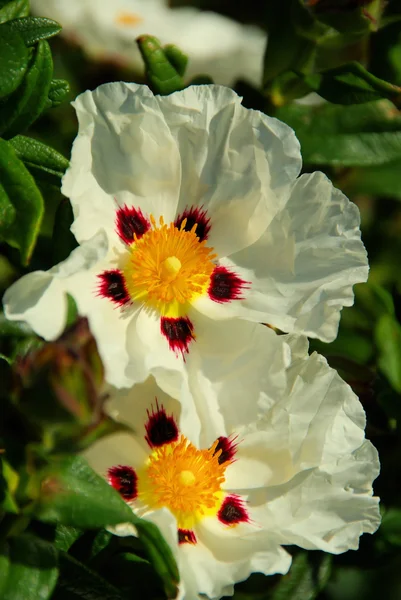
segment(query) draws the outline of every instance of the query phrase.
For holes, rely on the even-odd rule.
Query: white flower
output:
[[[190,57],[186,77],[187,81],[198,74],[208,74],[219,84],[230,85],[240,78],[256,86],[260,86],[262,77],[263,57],[266,44],[266,34],[257,27],[243,25],[216,13],[200,11],[192,7],[169,8],[167,0],[69,0],[31,0],[31,7],[36,14],[53,18],[63,26],[62,34],[81,45],[87,54],[95,60],[106,60],[129,66],[142,73],[145,68],[135,41],[138,36],[148,34],[158,37],[163,44],[175,44]]]
[[[75,217],[72,230],[80,245],[66,261],[46,272],[29,273],[7,291],[3,299],[7,319],[24,319],[45,339],[55,339],[62,332],[66,317],[66,291],[75,298],[80,314],[88,317],[105,366],[108,381],[119,387],[142,381],[157,368],[181,371],[200,355],[214,355],[216,360],[229,359],[233,337],[241,336],[243,345],[249,345],[254,329],[243,320],[268,323],[286,332],[304,333],[330,342],[336,337],[340,309],[353,303],[352,285],[367,279],[367,256],[360,238],[358,209],[319,172],[297,178],[301,165],[299,143],[290,127],[259,112],[245,109],[232,89],[216,86],[194,86],[166,97],[154,96],[147,87],[116,82],[82,94],[75,102],[80,130],[74,143],[70,167],[63,180],[63,193],[71,199]]]
[[[378,476],[379,464],[376,449],[364,437],[365,415],[359,400],[333,369],[317,354],[307,356],[307,346],[303,338],[280,337],[260,326],[261,334],[250,351],[240,357],[241,369],[231,370],[227,376],[205,387],[198,387],[196,397],[184,382],[179,398],[174,399],[157,387],[153,377],[124,394],[120,393],[109,399],[108,411],[117,419],[132,427],[133,433],[116,434],[95,443],[85,454],[90,464],[114,486],[137,514],[156,523],[173,549],[180,570],[182,582],[180,599],[195,600],[202,593],[213,599],[233,593],[233,584],[246,578],[253,572],[286,573],[292,560],[282,546],[295,544],[307,549],[317,549],[336,554],[357,548],[362,532],[374,533],[380,521],[377,498],[372,496],[372,481]],[[279,373],[270,363],[269,337],[275,337],[276,351],[283,361]],[[118,535],[130,535],[132,530],[121,524],[117,529]],[[292,361],[284,338],[291,344]],[[238,385],[242,393],[234,393]]]

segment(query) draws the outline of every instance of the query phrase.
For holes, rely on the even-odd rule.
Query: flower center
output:
[[[182,310],[184,304],[192,301],[198,296],[206,293],[215,266],[212,261],[216,256],[211,248],[206,247],[205,241],[200,241],[196,233],[196,223],[190,231],[185,230],[186,220],[185,218],[178,229],[173,223],[166,225],[161,217],[158,227],[154,219],[152,215],[150,219],[153,227],[138,239],[135,235],[133,242],[130,246],[130,254],[123,271],[128,291],[132,299],[142,301],[149,306],[156,309],[164,316],[178,317],[186,312]]]
[[[138,498],[152,509],[166,507],[176,516],[178,529],[191,529],[195,523],[207,515],[216,515],[224,496],[220,486],[224,481],[224,475],[226,467],[229,463],[219,464],[220,451],[216,451],[218,440],[208,449],[198,450],[185,436],[181,435],[178,441],[154,449],[149,458],[147,464],[139,475],[138,480]]]
[[[131,26],[135,26],[143,22],[143,18],[138,15],[134,13],[128,12],[122,12],[118,13],[115,19],[115,23],[119,25]]]

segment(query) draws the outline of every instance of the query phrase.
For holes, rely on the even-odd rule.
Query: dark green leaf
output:
[[[61,31],[61,26],[56,22],[50,19],[42,17],[24,17],[9,22],[7,26],[20,34],[27,46],[31,46],[41,40],[44,40],[52,37]]]
[[[5,114],[1,116],[3,136],[8,138],[13,137],[19,133],[26,130],[40,115],[47,106],[51,105],[48,97],[53,71],[53,64],[51,52],[48,42],[41,40],[35,48],[29,69],[21,86],[18,92],[18,98],[13,107],[9,103],[13,101],[13,97],[8,98],[7,107],[3,107]]]
[[[0,177],[3,187],[6,192],[16,211],[16,217],[13,223],[1,234],[3,239],[20,250],[22,263],[28,264],[39,232],[44,209],[43,199],[32,177],[23,164],[17,157],[14,150],[8,142],[0,139]]]
[[[0,336],[3,337],[11,336],[16,337],[26,337],[31,335],[34,333],[30,326],[26,323],[22,321],[10,321],[5,317],[4,313],[0,312]]]
[[[54,264],[58,263],[66,259],[70,254],[78,245],[76,240],[70,229],[72,223],[74,218],[70,201],[66,198],[63,198],[60,203],[56,213],[53,232],[52,243],[52,259]]]
[[[66,158],[54,149],[35,139],[19,135],[16,136],[9,142],[13,147],[18,157],[27,165],[34,165],[46,171],[61,177],[67,168],[68,168],[69,162]]]
[[[28,0],[12,0],[0,8],[0,23],[1,23],[29,15],[29,4]]]
[[[68,81],[59,79],[53,79],[50,86],[49,93],[49,100],[51,101],[53,108],[61,104],[67,99],[70,92],[70,87]]]
[[[57,553],[52,545],[31,535],[22,535],[17,537],[10,538],[8,542],[4,542],[0,550],[0,596],[2,600],[45,600],[49,599],[55,586],[58,574],[57,561]]]
[[[385,314],[380,317],[375,329],[375,338],[379,354],[378,361],[378,365],[381,370],[386,376],[393,388],[399,393],[401,393],[401,326],[395,318],[389,314]]]
[[[331,557],[328,555],[313,556],[303,552],[294,557],[289,573],[283,577],[269,598],[269,600],[314,600],[326,584],[330,575],[331,567]]]
[[[381,536],[385,538],[389,543],[395,546],[401,546],[401,510],[396,508],[385,511],[383,516],[380,531]]]
[[[0,504],[3,510],[9,513],[17,514],[19,510],[18,506],[14,498],[14,494],[18,484],[18,475],[11,467],[4,457],[0,457]],[[1,358],[7,361],[7,357]]]
[[[68,554],[64,552],[60,552],[59,556],[60,562],[60,577],[55,591],[52,600],[127,600],[118,590],[99,575],[91,570]]]
[[[13,93],[21,83],[23,79],[28,66],[29,54],[22,37],[18,32],[10,30],[7,23],[0,26],[0,54],[1,58],[0,75],[0,98],[3,98]]]
[[[322,73],[311,76],[305,79],[309,86],[325,99],[336,104],[356,104],[368,102],[384,98],[389,98],[398,108],[401,104],[401,88],[376,77],[365,69],[357,62],[350,62],[336,68],[327,70]]]
[[[59,524],[56,529],[55,545],[58,550],[67,551],[72,545],[82,534],[82,530],[76,528],[63,525]]]
[[[401,196],[400,174],[401,170],[401,159],[380,165],[365,168],[361,167],[352,169],[342,182],[342,187],[347,194],[351,196],[358,194],[366,194],[374,196],[384,196],[400,200]]]
[[[10,200],[4,188],[0,181],[0,233],[7,230],[14,221],[15,219],[16,213],[15,209]]]
[[[108,572],[107,576],[109,580],[120,588],[130,597],[160,599],[164,597],[162,585],[160,580],[149,562],[134,554],[128,552],[124,552],[111,557],[107,562]]]
[[[149,81],[154,92],[162,95],[166,95],[184,88],[184,81],[166,55],[158,39],[152,36],[144,35],[137,39],[138,46],[145,64],[146,74]]]
[[[339,166],[367,166],[384,164],[401,158],[401,118],[399,113],[389,101],[382,101],[346,107],[327,104],[316,106],[289,105],[278,109],[275,116],[293,127],[301,144],[302,155],[305,163]]]
[[[39,500],[34,509],[34,513],[37,518],[46,522],[59,523],[79,528],[98,528],[115,525],[126,522],[131,523],[135,526],[151,562],[163,581],[168,597],[175,597],[177,583],[179,579],[178,571],[171,550],[160,534],[156,526],[135,516],[131,509],[105,480],[94,472],[81,457],[68,457],[57,459],[40,474],[41,482],[41,492]]]

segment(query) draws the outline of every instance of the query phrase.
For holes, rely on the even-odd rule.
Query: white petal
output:
[[[296,544],[307,549],[319,549],[336,554],[358,548],[360,534],[364,532],[373,533],[380,524],[380,514],[378,506],[378,498],[372,496],[371,482],[377,476],[379,469],[377,450],[366,440],[360,448],[350,454],[345,454],[337,462],[304,472],[285,485],[273,489],[263,517],[263,523],[282,544]]]
[[[41,271],[37,271],[22,277],[7,290],[3,298],[3,303],[5,315],[9,320],[24,320],[39,335],[48,341],[54,340],[61,335],[65,325],[67,306],[67,301],[63,287],[51,274]]]
[[[157,220],[162,214],[167,222],[173,219],[180,186],[181,170],[180,156],[157,100],[146,86],[121,82],[102,85],[92,92],[87,91],[80,95],[74,103],[79,121],[79,132],[73,146],[70,166],[63,180],[62,192],[71,199],[75,218],[72,230],[79,242],[88,239],[102,226],[114,240],[116,207],[124,205],[140,208],[146,215],[152,213]]]
[[[239,320],[225,321],[212,321],[195,312],[190,314],[195,326],[196,342],[187,360],[190,390],[197,404],[197,409],[203,424],[201,439],[201,445],[206,448],[220,435],[229,435],[239,427],[256,419],[259,412],[268,408],[274,401],[273,399],[285,385],[285,370],[290,358],[289,347],[271,330],[261,325]]]
[[[352,305],[354,298],[352,286],[367,279],[368,271],[366,252],[360,238],[359,211],[339,190],[335,189],[322,173],[301,176],[293,187],[291,197],[285,208],[272,222],[262,237],[253,246],[221,262],[247,281],[251,282],[250,289],[244,293],[245,299],[231,302],[231,306],[215,307],[215,311],[227,310],[230,315],[269,323],[287,332],[303,333],[312,337],[318,337],[328,343],[336,337],[341,307]],[[199,310],[207,311],[208,307]]]
[[[289,191],[288,187],[295,179],[301,167],[299,144],[293,131],[286,125],[257,111],[248,110],[241,106],[239,97],[230,89],[218,86],[191,86],[184,90],[159,99],[159,104],[179,148],[182,162],[182,178],[178,213],[190,206],[204,206],[211,220],[211,229],[208,243],[214,247],[219,256],[224,256],[249,245],[258,239],[279,209],[287,199]]]
[[[112,434],[95,442],[87,449],[82,454],[86,459],[92,468],[107,480],[107,474],[109,469],[115,466],[130,466],[135,470],[143,467],[150,451],[145,450],[139,442],[137,438],[130,433],[121,432]]]
[[[215,519],[207,518],[198,525],[195,531],[198,541],[197,545],[186,544],[180,545],[181,563],[185,581],[190,580],[187,585],[197,589],[198,593],[206,594],[210,598],[219,598],[226,595],[232,595],[234,584],[244,580],[253,572],[260,572],[265,574],[286,573],[291,563],[291,557],[276,543],[271,543],[266,535],[251,535],[247,538],[238,527],[232,528],[226,528]]]

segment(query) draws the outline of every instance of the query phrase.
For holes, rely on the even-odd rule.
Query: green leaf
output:
[[[60,577],[55,591],[52,600],[128,600],[122,595],[119,590],[95,572],[90,569],[65,552],[59,552],[60,568]]]
[[[23,535],[11,538],[3,544],[0,550],[0,596],[2,600],[46,600],[50,598],[56,583],[58,574],[57,561],[57,552],[52,545],[31,535]]]
[[[277,110],[275,116],[288,124],[294,129],[301,144],[302,155],[305,163],[310,164],[341,166],[366,166],[381,165],[401,158],[401,115],[388,100],[346,107],[328,104],[316,106],[286,105]]]
[[[0,457],[0,503],[3,510],[10,513],[18,514],[19,510],[18,506],[14,498],[14,494],[18,484],[19,478],[16,472],[11,467],[4,457]],[[4,360],[8,360],[5,356]]]
[[[70,86],[68,81],[59,79],[53,79],[50,86],[49,93],[49,99],[52,104],[52,108],[58,106],[62,103],[67,99],[70,92]]]
[[[15,337],[22,337],[22,338],[33,335],[34,333],[30,326],[26,323],[22,321],[11,321],[6,318],[3,312],[0,312],[0,337],[6,337],[10,336]]]
[[[56,534],[54,543],[57,549],[64,551],[68,551],[72,545],[82,534],[82,530],[76,528],[63,525],[59,524],[56,529]]]
[[[0,231],[1,237],[11,245],[20,250],[22,264],[28,264],[39,232],[44,210],[43,199],[32,177],[23,164],[17,157],[14,150],[8,142],[0,139],[0,177],[3,187],[16,211],[16,217],[13,223],[4,231]]]
[[[52,262],[56,264],[66,259],[70,254],[78,245],[76,240],[70,229],[72,223],[74,219],[72,207],[70,202],[67,198],[63,198],[58,207],[55,218],[52,240]]]
[[[40,473],[41,485],[41,492],[38,502],[33,508],[35,516],[42,521],[53,523],[60,523],[77,528],[94,529],[125,523],[132,523],[136,528],[150,560],[161,577],[169,597],[175,597],[179,574],[171,550],[160,534],[156,526],[137,517],[114,489],[101,477],[95,473],[81,457],[68,457],[55,460]]]
[[[314,600],[320,592],[325,587],[330,575],[332,558],[328,555],[322,554],[313,556],[303,552],[294,557],[289,573],[281,578],[280,582],[269,597],[269,600]]]
[[[29,69],[19,90],[17,90],[18,98],[11,97],[8,99],[7,106],[3,108],[0,127],[4,137],[10,138],[25,130],[38,118],[45,108],[51,105],[48,97],[53,71],[53,64],[51,52],[48,42],[41,40],[35,48]]]
[[[18,32],[10,30],[7,23],[0,26],[0,54],[1,58],[0,75],[0,98],[3,98],[13,93],[21,83],[23,79],[28,66],[29,54],[22,37]]]
[[[50,19],[42,17],[23,17],[11,21],[6,25],[11,29],[19,33],[27,46],[31,46],[41,40],[44,40],[53,37],[61,31],[61,26],[56,22]]]
[[[401,88],[376,77],[365,69],[357,62],[349,62],[336,68],[327,70],[322,73],[313,75],[305,78],[306,83],[321,96],[332,103],[339,104],[356,104],[368,102],[382,98],[387,98],[393,102],[397,107],[401,107]]]
[[[149,35],[142,35],[137,39],[137,43],[146,67],[146,74],[149,81],[154,92],[162,95],[166,95],[182,89],[185,87],[183,79],[170,61],[163,49],[158,39]],[[175,60],[177,60],[177,53],[175,53]]]
[[[69,161],[57,151],[43,143],[35,139],[20,135],[11,139],[9,143],[12,145],[18,157],[28,166],[34,165],[42,170],[61,177],[69,166]]]
[[[386,541],[395,546],[401,546],[401,510],[396,508],[390,509],[385,512],[382,518],[382,521],[380,529],[380,535],[385,538]]]
[[[400,183],[401,159],[379,165],[366,168],[361,167],[352,169],[345,177],[342,181],[342,189],[350,196],[357,194],[364,194],[374,196],[383,196],[396,199],[401,201],[401,187]]]
[[[1,23],[29,15],[29,4],[28,0],[12,0],[11,2],[7,2],[5,5],[0,8],[0,23]]]
[[[401,326],[395,318],[389,314],[385,314],[380,317],[375,328],[375,338],[379,354],[378,361],[378,366],[387,378],[394,389],[401,394]]]
[[[0,232],[5,231],[9,228],[14,221],[16,216],[16,212],[14,207],[11,202],[4,188],[0,181]]]
[[[160,581],[150,563],[137,555],[128,552],[124,552],[110,557],[107,562],[108,574],[108,579],[126,593],[128,597],[150,598],[154,599],[163,597],[163,589]]]

